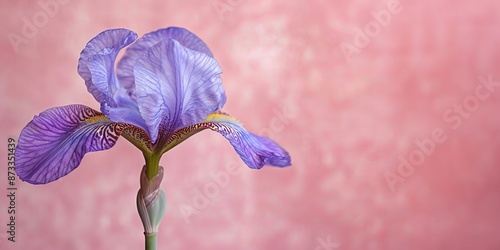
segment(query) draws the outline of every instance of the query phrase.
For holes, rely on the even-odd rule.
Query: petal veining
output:
[[[125,29],[111,29],[102,32],[87,43],[86,47],[82,50],[78,64],[78,71],[80,75],[85,81],[88,90],[99,103],[108,102],[110,106],[116,106],[113,99],[116,91],[121,88],[114,71],[116,57],[119,51],[134,41],[137,37],[135,32]]]
[[[213,57],[212,53],[206,44],[201,39],[191,32],[183,28],[175,27],[167,27],[169,28],[160,29],[146,34],[140,38],[130,46],[126,50],[125,54],[118,63],[117,70],[117,76],[121,84],[135,96],[135,92],[134,88],[135,84],[134,75],[134,66],[139,58],[146,54],[151,47],[162,41],[170,39],[176,40],[185,47],[208,55],[208,56]]]
[[[58,179],[66,175],[75,169],[80,163],[85,153],[109,149],[114,146],[119,137],[126,125],[122,123],[115,123],[111,121],[101,113],[86,106],[82,105],[69,105],[49,109],[41,113],[32,120],[21,132],[15,154],[16,158],[16,169],[18,176],[23,180],[35,184],[44,184]]]
[[[136,96],[140,112],[146,123],[153,142],[158,139],[158,131],[162,129],[162,136],[167,138],[177,129],[199,123],[211,113],[220,109],[224,104],[226,99],[220,75],[222,71],[216,60],[203,53],[187,49],[174,39],[162,41],[150,48],[148,52],[138,61],[134,68],[136,87]]]
[[[168,143],[167,151],[177,145],[181,142],[198,132],[205,129],[210,129],[219,133],[227,139],[249,168],[259,169],[266,165],[281,167],[291,166],[291,158],[285,150],[275,142],[268,138],[263,136],[256,135],[245,130],[241,124],[235,118],[220,112],[216,112],[207,117],[203,122],[187,127],[181,129],[175,132]]]

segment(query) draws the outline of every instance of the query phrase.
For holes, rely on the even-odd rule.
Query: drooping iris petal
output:
[[[148,52],[138,60],[134,68],[137,102],[142,116],[147,124],[152,141],[156,142],[160,128],[162,137],[167,138],[177,129],[199,123],[211,113],[220,109],[224,104],[226,100],[224,89],[221,85],[222,81],[219,75],[222,71],[216,60],[203,53],[191,50],[179,44],[176,40],[169,39],[160,42],[150,48]]]
[[[121,88],[114,71],[115,61],[116,57],[120,50],[131,43],[137,38],[137,34],[132,31],[125,29],[111,29],[100,33],[90,41],[82,51],[78,63],[78,72],[85,81],[88,90],[99,103],[106,102],[112,107],[117,106],[113,99],[116,91]]]
[[[158,30],[147,34],[140,38],[134,43],[128,47],[122,59],[118,62],[117,71],[117,76],[121,84],[128,90],[133,93],[132,96],[134,96],[134,70],[133,68],[137,60],[143,56],[151,47],[164,40],[173,39],[178,41],[183,46],[196,51],[204,53],[211,57],[214,57],[212,53],[204,42],[194,34],[184,28],[174,27],[169,27],[167,28]]]
[[[223,135],[229,141],[241,158],[250,168],[259,169],[266,165],[281,167],[285,167],[291,165],[291,159],[288,153],[276,143],[269,138],[253,134],[245,130],[241,124],[234,118],[224,114],[212,114],[204,122],[211,125],[211,129]]]
[[[68,174],[78,166],[85,153],[109,149],[114,146],[116,142],[123,130],[127,125],[125,124],[112,122],[101,113],[83,105],[69,105],[67,106],[51,108],[41,113],[32,120],[21,132],[15,154],[17,175],[23,180],[33,184],[44,184],[58,179]]]
[[[291,159],[288,153],[276,143],[267,137],[256,135],[245,130],[241,124],[234,118],[224,113],[217,112],[208,116],[203,122],[187,127],[181,129],[175,132],[168,143],[167,151],[172,148],[189,137],[198,132],[205,129],[210,129],[220,133],[228,140],[244,162],[251,168],[255,169],[259,169],[266,165],[281,167],[291,166]]]

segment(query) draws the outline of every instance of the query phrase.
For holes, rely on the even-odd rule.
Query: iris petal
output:
[[[176,131],[169,142],[167,149],[168,150],[201,130],[208,129],[218,132],[228,140],[244,162],[251,168],[255,169],[259,169],[266,165],[281,167],[291,166],[291,159],[288,153],[281,147],[277,143],[266,137],[253,134],[245,130],[241,124],[234,118],[226,114],[217,112],[210,115],[202,122]]]
[[[120,89],[115,95],[116,107],[110,107],[107,103],[103,102],[101,105],[101,111],[110,119],[115,122],[122,122],[134,125],[146,131],[147,131],[147,126],[139,111],[137,103],[129,98],[124,89]]]
[[[134,70],[136,89],[136,96],[140,111],[148,127],[152,141],[156,142],[160,129],[162,138],[167,138],[177,129],[199,123],[211,113],[220,109],[224,104],[226,100],[224,89],[221,85],[222,81],[219,75],[223,73],[216,60],[203,53],[188,49],[175,40],[170,39],[162,41],[151,47],[147,53],[137,61]]]
[[[19,177],[23,180],[33,184],[44,184],[58,179],[66,175],[76,168],[80,163],[85,153],[109,149],[114,146],[116,142],[123,130],[127,125],[125,124],[112,122],[101,113],[83,105],[70,105],[66,106],[51,108],[41,113],[32,120],[21,132],[15,154],[16,158],[16,170]]]
[[[225,114],[219,113],[210,115],[204,122],[212,125],[211,129],[221,134],[228,140],[244,162],[251,168],[259,169],[266,165],[281,167],[291,166],[291,159],[288,153],[276,143],[269,138],[253,134],[245,130],[241,124],[234,118]]]
[[[211,57],[213,57],[212,53],[204,42],[194,34],[184,28],[174,27],[168,27],[170,28],[161,29],[149,33],[138,39],[135,43],[128,47],[122,59],[118,62],[117,71],[117,76],[120,82],[125,88],[133,93],[135,84],[134,81],[134,75],[133,68],[137,60],[143,56],[151,47],[164,40],[173,39],[178,41],[183,46],[196,51],[204,53]]]
[[[80,57],[78,64],[78,72],[85,81],[88,90],[99,103],[106,102],[111,106],[115,106],[116,104],[113,99],[116,91],[121,88],[121,87],[116,78],[114,70],[114,65],[116,57],[120,50],[134,41],[137,37],[135,32],[125,29],[111,29],[100,33],[90,41],[82,51]]]

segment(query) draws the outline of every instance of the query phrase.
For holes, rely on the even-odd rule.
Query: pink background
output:
[[[34,115],[48,108],[77,103],[99,108],[75,70],[80,51],[89,40],[104,29],[122,27],[136,31],[139,35],[168,26],[183,26],[194,32],[207,43],[224,70],[223,79],[228,98],[225,110],[241,120],[249,130],[270,136],[290,151],[294,166],[284,169],[266,168],[259,171],[247,169],[229,144],[218,134],[206,131],[195,136],[165,155],[161,160],[166,172],[163,184],[168,200],[167,213],[160,228],[159,246],[164,249],[500,249],[500,145],[499,86],[484,88],[478,77],[500,81],[500,1],[401,1],[396,11],[380,25],[371,13],[387,10],[386,1],[247,1],[243,0],[187,1],[63,1],[48,14],[39,4],[47,1],[2,1],[0,9],[0,90],[1,154],[6,154],[7,137],[16,137]],[[86,155],[80,167],[65,178],[48,185],[34,186],[17,180],[16,243],[7,242],[6,157],[1,157],[0,249],[143,249],[143,230],[134,204],[143,159],[139,151],[122,138],[113,149]],[[13,46],[8,37],[14,34],[23,36],[23,18],[36,21],[39,27],[21,45]],[[348,60],[340,48],[342,43],[358,47]],[[369,28],[369,41],[353,41],[365,27]],[[423,150],[414,141],[428,143],[435,131],[443,133]],[[213,175],[228,175],[228,183],[217,184]],[[401,158],[417,166],[398,170]],[[214,4],[227,5],[226,13],[217,13]],[[225,169],[229,166],[242,168],[230,176]],[[385,177],[391,175],[398,182],[391,186]],[[458,105],[465,105],[466,111],[457,114]],[[202,193],[206,204],[201,204],[198,192]]]

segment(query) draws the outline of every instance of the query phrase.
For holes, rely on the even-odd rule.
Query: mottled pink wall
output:
[[[286,169],[267,168],[257,171],[247,169],[224,138],[208,131],[198,134],[164,156],[165,177],[163,183],[168,199],[167,214],[160,228],[159,246],[166,249],[500,249],[500,115],[500,45],[500,1],[454,0],[385,2],[381,1],[269,1],[229,0],[193,1],[88,1],[64,0],[48,13],[39,4],[56,0],[14,1],[2,0],[0,10],[0,95],[1,119],[0,154],[6,155],[7,137],[16,137],[33,116],[50,107],[78,103],[99,108],[75,70],[80,51],[90,39],[102,30],[114,27],[126,27],[141,34],[167,26],[184,26],[206,41],[224,70],[223,77],[228,99],[225,110],[240,119],[250,131],[267,134],[288,149],[293,158],[293,166]],[[17,181],[17,243],[7,241],[6,157],[1,157],[0,249],[141,249],[143,245],[142,227],[134,204],[143,159],[139,151],[122,139],[112,150],[87,155],[79,168],[65,178],[45,186],[34,186]],[[229,176],[229,183],[218,184],[213,177],[235,166],[242,168]],[[215,183],[217,188],[203,205],[195,195]],[[23,36],[24,19],[32,22],[34,17],[39,28]],[[11,44],[12,33],[25,38],[20,45]],[[217,12],[213,3],[226,8],[224,12]],[[182,214],[191,206],[191,215]]]

